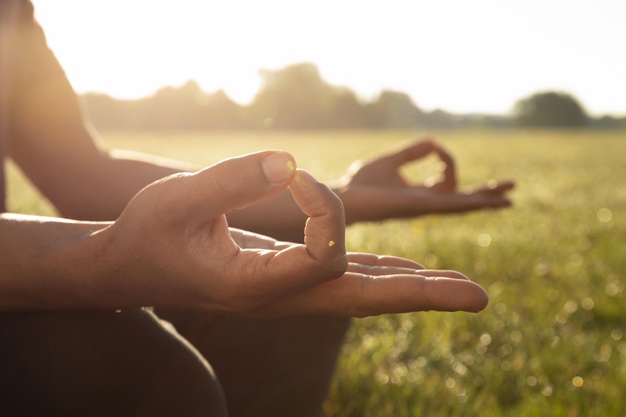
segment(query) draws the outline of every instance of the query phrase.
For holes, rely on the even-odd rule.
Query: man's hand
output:
[[[101,233],[107,240],[106,259],[112,264],[119,279],[111,283],[120,289],[130,286],[127,297],[145,297],[145,305],[174,306],[226,312],[244,311],[257,307],[285,294],[341,276],[347,267],[345,254],[343,206],[337,196],[304,171],[296,171],[294,158],[283,152],[261,152],[224,161],[194,174],[176,174],[151,184],[135,196],[117,221]],[[296,245],[280,251],[241,248],[232,238],[224,214],[271,196],[285,189],[291,182],[294,198],[309,218],[305,230],[305,245]],[[140,301],[129,299],[131,305]]]
[[[108,267],[102,277],[110,295],[121,305],[148,305],[197,309],[219,312],[257,316],[279,316],[299,314],[324,314],[358,316],[425,310],[456,310],[479,311],[487,304],[487,297],[484,290],[457,272],[424,270],[421,265],[405,259],[363,254],[346,254],[344,239],[345,226],[341,202],[333,192],[304,171],[296,170],[294,158],[283,152],[262,152],[224,161],[197,173],[173,175],[146,187],[130,203],[117,221],[94,236],[102,242],[101,260]],[[289,185],[294,199],[308,218],[304,231],[304,244],[280,243],[266,237],[228,228],[224,214],[278,193]]]
[[[344,203],[348,223],[360,221],[373,221],[391,218],[411,217],[429,214],[458,213],[489,208],[498,208],[511,206],[511,201],[504,195],[515,186],[511,181],[493,182],[467,190],[458,190],[455,164],[453,158],[436,142],[429,140],[421,140],[369,161],[358,161],[352,164],[337,191]],[[406,164],[419,160],[431,154],[437,155],[445,167],[440,178],[435,180],[429,180],[424,183],[412,184],[401,175],[400,170]]]

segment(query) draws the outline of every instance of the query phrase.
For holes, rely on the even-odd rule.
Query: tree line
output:
[[[104,94],[92,93],[85,94],[81,98],[94,125],[101,129],[253,129],[260,128],[293,129],[386,129],[491,127],[504,128],[516,126],[555,127],[582,127],[617,128],[626,127],[626,117],[618,118],[613,117],[591,118],[577,99],[567,93],[553,92],[542,92],[517,100],[510,115],[494,115],[452,114],[442,110],[422,111],[405,92],[384,90],[372,102],[363,102],[348,88],[331,85],[322,79],[317,67],[310,63],[299,63],[277,70],[264,70],[259,73],[263,83],[250,105],[243,106],[233,101],[222,91],[207,93],[193,80],[179,87],[164,87],[151,96],[135,100],[119,100]]]

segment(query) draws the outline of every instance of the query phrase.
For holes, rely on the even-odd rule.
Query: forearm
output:
[[[0,214],[0,234],[3,238],[0,242],[0,310],[70,309],[74,308],[115,307],[107,304],[107,296],[102,293],[103,273],[105,269],[98,259],[101,247],[93,237],[109,223],[79,222],[51,218],[5,214]]]
[[[76,155],[67,164],[43,171],[29,169],[29,176],[42,192],[57,209],[61,217],[79,220],[100,221],[111,221],[117,218],[134,195],[148,184],[172,174],[194,168],[177,161],[172,161],[137,153],[117,151],[108,152],[91,149]]]
[[[193,170],[197,168],[183,162],[166,159],[135,152],[114,150],[104,154],[100,162],[99,184],[85,184],[85,193],[90,192],[96,202],[95,204],[91,204],[84,216],[69,216],[73,218],[93,220],[115,220],[135,194],[150,183],[179,172]],[[71,193],[76,196],[76,192]]]

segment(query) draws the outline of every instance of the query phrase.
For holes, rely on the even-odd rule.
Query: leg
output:
[[[208,364],[187,342],[149,311],[137,309],[119,312],[47,312],[9,313],[0,315],[0,391],[3,399],[0,403],[1,414],[27,416],[175,416],[226,416],[225,406],[221,390]]]
[[[234,417],[313,417],[319,415],[329,387],[340,348],[351,320],[341,317],[291,317],[268,320],[258,320],[226,316],[209,316],[201,313],[158,311],[159,316],[173,322],[181,334],[190,340],[214,368],[224,390],[230,415]]]

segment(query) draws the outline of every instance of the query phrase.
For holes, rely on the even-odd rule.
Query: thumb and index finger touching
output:
[[[444,166],[442,172],[442,178],[436,183],[436,187],[452,190],[456,189],[457,183],[456,168],[454,160],[452,156],[445,149],[432,139],[427,138],[412,142],[406,145],[401,146],[395,150],[381,157],[381,160],[392,165],[397,169],[406,164],[420,160],[432,154],[436,154]]]
[[[269,287],[280,287],[283,281],[286,288],[292,287],[299,288],[337,277],[343,274],[347,267],[345,247],[345,222],[343,204],[337,195],[307,172],[296,167],[296,162],[292,155],[283,151],[262,151],[222,161],[195,174],[192,198],[197,200],[195,205],[204,213],[198,215],[217,217],[275,195],[289,187],[295,201],[308,218],[305,228],[305,244],[292,246],[280,252],[261,268],[265,278],[274,282]],[[212,198],[208,205],[207,198]]]

